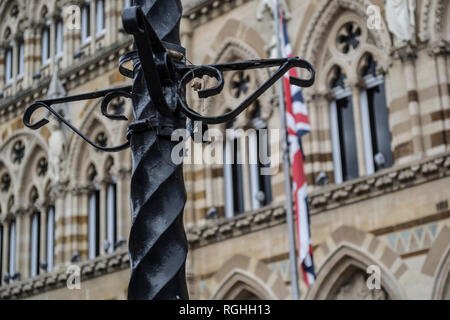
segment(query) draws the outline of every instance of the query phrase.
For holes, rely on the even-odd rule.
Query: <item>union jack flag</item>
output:
[[[309,288],[315,281],[315,275],[310,227],[310,220],[306,178],[304,170],[304,157],[301,140],[304,135],[310,132],[311,128],[306,105],[300,87],[291,85],[289,81],[289,76],[298,77],[297,71],[294,67],[283,78],[286,107],[286,113],[289,149],[292,170],[294,199],[296,210],[296,222],[298,241],[299,258],[304,281]],[[292,48],[288,37],[287,28],[283,15],[281,13],[282,37],[282,53],[284,57],[292,57]]]

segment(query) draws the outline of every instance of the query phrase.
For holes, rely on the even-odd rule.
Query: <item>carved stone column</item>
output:
[[[96,1],[90,1],[90,27],[91,25],[90,31],[90,35],[91,39],[90,44],[90,53],[92,56],[95,52],[97,33],[96,15],[97,15]]]
[[[70,258],[70,248],[68,248],[67,237],[67,233],[65,227],[69,219],[66,219],[66,208],[65,199],[67,191],[66,184],[58,184],[53,187],[53,191],[55,199],[55,265],[62,264],[66,263]]]
[[[0,257],[1,258],[3,262],[0,271],[1,282],[3,286],[5,283],[3,279],[4,274],[8,272],[9,272],[8,264],[9,244],[9,221],[8,221],[5,216],[2,220],[0,217],[0,225],[1,223],[3,227],[2,242],[3,248],[2,253],[2,257]]]
[[[363,176],[367,174],[366,166],[366,162],[364,148],[364,142],[363,127],[361,115],[361,100],[360,98],[363,88],[361,85],[361,81],[358,81],[358,79],[354,79],[351,83],[352,97],[353,108],[355,128],[356,142],[358,162],[359,176]]]
[[[0,46],[0,91],[2,91],[4,90],[5,80],[5,66],[6,62],[5,51],[5,47],[3,43]]]
[[[419,105],[418,91],[415,62],[416,57],[415,48],[408,46],[398,50],[398,54],[404,65],[404,72],[407,91],[409,113],[410,115],[411,131],[413,146],[413,151],[416,158],[422,158],[424,155],[424,148],[421,118],[420,103]]]
[[[327,173],[329,181],[332,182],[334,181],[334,175],[328,172],[334,170],[327,165],[330,160],[332,163],[332,154],[333,154],[331,138],[330,115],[330,103],[332,99],[333,99],[331,95],[324,92],[316,92],[314,95],[315,105],[317,109],[317,116],[318,128],[319,132],[318,137],[319,151],[323,160],[321,163],[320,170]]]
[[[79,241],[76,242],[72,253],[76,251],[80,254],[81,259],[84,260],[88,259],[88,217],[89,195],[90,189],[85,187],[80,188],[74,188],[72,192],[72,203],[76,204],[77,210],[75,211],[78,219],[81,222],[76,225],[77,230],[76,232],[78,238],[79,236]]]
[[[31,235],[30,226],[30,215],[28,210],[22,209],[17,210],[15,215],[16,217],[16,272],[20,272],[22,279],[29,276],[30,272],[30,233]]]
[[[50,27],[50,40],[49,38],[50,46],[50,51],[49,55],[51,60],[50,67],[50,74],[54,74],[53,73],[55,69],[56,44],[56,40],[55,42],[56,36],[56,17],[52,17]]]
[[[124,239],[128,239],[131,226],[131,220],[130,216],[131,212],[130,207],[130,202],[129,198],[130,190],[131,170],[124,168],[119,170],[118,169],[117,180],[116,194],[117,216],[117,238],[123,237]]]
[[[434,56],[438,78],[438,82],[441,99],[441,105],[443,121],[444,136],[444,140],[446,144],[446,149],[450,151],[450,85],[450,81],[447,66],[448,63],[446,61],[447,57],[450,53],[448,49],[444,43],[438,43],[432,47],[430,54]]]

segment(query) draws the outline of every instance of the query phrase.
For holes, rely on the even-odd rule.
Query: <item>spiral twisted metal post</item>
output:
[[[188,246],[183,223],[183,212],[187,196],[184,183],[182,165],[175,165],[171,159],[172,150],[176,143],[171,141],[170,134],[174,129],[184,128],[186,123],[185,116],[165,117],[158,112],[148,93],[143,71],[137,58],[134,63],[133,105],[135,122],[153,120],[154,129],[133,130],[130,140],[133,164],[131,188],[132,224],[130,235],[129,246],[131,265],[131,277],[128,290],[128,299],[160,299],[165,300],[188,299],[185,272],[185,264]],[[161,40],[180,47],[179,27],[182,11],[181,0],[136,0],[133,4],[141,7]]]
[[[204,66],[187,66],[181,61],[185,49],[181,47],[179,27],[182,11],[181,0],[135,0],[133,7],[125,9],[122,14],[125,31],[134,36],[136,50],[123,55],[119,62],[119,71],[125,76],[134,79],[133,85],[53,99],[36,101],[24,112],[24,123],[28,128],[36,130],[49,123],[45,117],[32,123],[33,114],[39,109],[44,108],[95,148],[107,152],[117,152],[130,146],[133,162],[131,188],[132,225],[130,233],[129,248],[131,266],[131,278],[128,290],[128,299],[158,299],[165,300],[189,298],[186,282],[185,268],[188,246],[183,223],[183,212],[187,197],[184,184],[182,164],[175,164],[172,160],[172,152],[177,143],[170,140],[174,130],[185,128],[187,116],[191,121],[187,126],[188,132],[193,133],[193,120],[202,121],[201,125],[227,123],[243,112],[278,80],[292,68],[301,68],[309,72],[310,77],[306,79],[290,77],[290,84],[302,87],[309,87],[314,83],[315,72],[310,63],[297,57],[278,59],[254,60]],[[126,121],[125,115],[107,112],[109,104],[117,97],[132,99],[133,103],[134,122],[129,126],[126,144],[110,147],[99,146],[69,122],[52,107],[56,104],[102,98],[101,113],[110,120]],[[190,108],[185,99],[185,86],[195,78],[210,77],[217,79],[217,85],[199,90],[198,95],[201,99],[220,94],[224,86],[223,72],[263,68],[280,67],[265,82],[231,111],[216,117],[205,116]],[[133,70],[125,68],[125,62],[134,60]]]

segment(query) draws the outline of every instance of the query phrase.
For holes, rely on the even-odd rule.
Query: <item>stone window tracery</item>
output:
[[[21,163],[25,156],[25,146],[22,140],[18,140],[13,146],[12,148],[11,155],[12,162],[15,164],[21,164]]]
[[[91,13],[90,2],[87,2],[82,6],[81,11],[81,37],[82,43],[84,43],[88,42],[91,38]]]
[[[6,85],[10,84],[13,80],[13,50],[12,46],[10,46],[5,49],[5,83]]]
[[[225,214],[227,218],[243,213],[248,210],[256,210],[264,206],[269,205],[272,201],[272,196],[271,177],[263,170],[270,170],[269,155],[269,136],[266,122],[261,119],[261,108],[258,100],[250,110],[247,115],[253,125],[245,130],[235,129],[235,121],[228,123],[226,127],[228,129],[224,149],[224,174],[225,196]],[[249,200],[247,205],[247,197]]]
[[[3,251],[4,243],[3,245],[4,239],[4,230],[3,225],[0,221],[0,286],[2,286],[3,282],[3,273],[2,275],[3,267]],[[1,216],[1,209],[0,207],[0,218]]]
[[[16,227],[16,222],[17,221],[13,220],[9,223],[8,245],[8,279],[9,283],[13,283],[16,278],[16,246],[17,242]]]
[[[106,147],[108,142],[107,136],[106,136],[105,132],[102,131],[96,135],[95,142],[98,145],[102,147]]]
[[[5,193],[9,191],[11,184],[11,178],[9,174],[8,173],[4,173],[1,178],[0,183],[0,188],[1,192]]]
[[[327,299],[332,300],[388,300],[389,296],[385,289],[383,288],[371,290],[367,287],[367,275],[362,270],[357,269],[346,272],[342,277],[345,278],[340,280],[340,284],[331,292]]]
[[[370,40],[373,35],[361,26],[361,20],[352,13],[346,12],[337,18],[328,36],[328,40],[324,40],[327,46],[322,49],[324,53],[321,58],[328,72],[324,78],[329,99],[329,114],[335,183],[339,184],[343,182],[357,178],[363,175],[372,174],[379,170],[392,166],[393,162],[386,98],[384,84],[384,78],[380,73],[380,65],[375,57],[379,57],[381,53]]]
[[[97,257],[100,253],[100,190],[94,185],[91,190],[88,196],[88,255],[89,259],[93,259]],[[87,175],[90,182],[93,183],[97,175],[97,171],[94,164],[90,164]]]
[[[106,163],[106,171],[109,177],[106,186],[106,220],[106,235],[104,243],[104,251],[107,253],[112,253],[116,249],[117,235],[117,185],[115,180],[112,176],[111,172],[114,165],[114,160],[110,156]]]
[[[38,206],[37,202],[39,198],[39,195],[36,187],[33,187],[30,193],[30,202],[32,206],[32,213],[30,219],[30,230],[31,228],[30,237],[30,277],[34,277],[39,275],[40,267],[40,235],[41,231],[40,218],[41,213]]]
[[[360,27],[354,22],[348,22],[340,28],[338,32],[337,41],[337,46],[339,51],[347,55],[351,50],[357,49],[359,45],[362,32]]]
[[[43,157],[38,160],[36,170],[39,177],[41,177],[45,176],[48,170],[48,162],[46,158],[44,157]]]
[[[231,93],[236,99],[243,97],[248,93],[251,80],[249,74],[247,74],[243,71],[239,71],[235,73],[234,73],[231,79],[230,87]]]

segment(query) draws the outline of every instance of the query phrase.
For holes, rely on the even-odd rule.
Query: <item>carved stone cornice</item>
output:
[[[226,1],[212,0],[195,0],[191,1],[184,5],[184,11],[183,16],[191,21],[193,25],[203,23],[215,18],[219,15],[225,14],[233,9],[252,0],[230,0]]]
[[[417,47],[410,44],[407,45],[399,48],[392,49],[392,55],[395,59],[399,59],[403,62],[410,61],[414,61],[417,57],[417,53],[418,49]]]
[[[73,194],[71,195],[78,196],[87,195],[96,189],[91,185],[86,185],[84,186],[76,186],[74,187],[69,191]]]
[[[376,174],[364,177],[335,186],[318,189],[309,194],[311,215],[316,215],[320,213],[357,202],[384,195],[450,176],[450,151],[449,152],[417,162],[384,170]],[[198,248],[263,229],[286,223],[285,209],[283,205],[278,204],[252,212],[230,219],[217,221],[201,227],[195,226],[188,228],[187,233],[189,243],[192,248]]]
[[[360,178],[340,185],[317,190],[310,194],[311,213],[315,214],[341,206],[405,189],[424,183],[450,176],[450,151],[449,152],[417,162],[384,170],[376,174],[369,176]]]
[[[66,287],[67,283],[68,275],[64,266],[60,266],[50,273],[46,273],[34,278],[26,279],[7,285],[0,287],[0,299],[22,299],[60,288]],[[129,258],[127,250],[121,250],[111,254],[96,258],[96,259],[83,262],[75,265],[80,266],[81,278],[81,283],[90,279],[129,268]]]
[[[428,54],[433,57],[443,55],[449,55],[450,53],[450,42],[446,41],[440,41],[432,43],[431,43],[428,48]]]
[[[25,216],[29,213],[30,209],[28,206],[28,208],[22,207],[18,208],[17,208],[14,214],[15,217],[20,217]]]
[[[61,80],[68,90],[70,90],[96,76],[105,73],[105,69],[108,71],[117,69],[117,62],[120,56],[128,50],[131,50],[132,43],[132,39],[125,39],[97,52],[93,55],[84,59],[80,62],[72,65],[61,72]],[[49,77],[40,81],[36,84],[0,101],[0,125],[12,118],[23,114],[26,107],[30,105],[33,101],[45,98],[51,78]]]
[[[120,179],[126,179],[130,177],[132,171],[131,170],[131,169],[122,168],[117,171],[117,177]]]
[[[63,182],[55,184],[52,187],[52,196],[55,198],[62,198],[66,195],[69,190],[68,189],[68,182]]]

